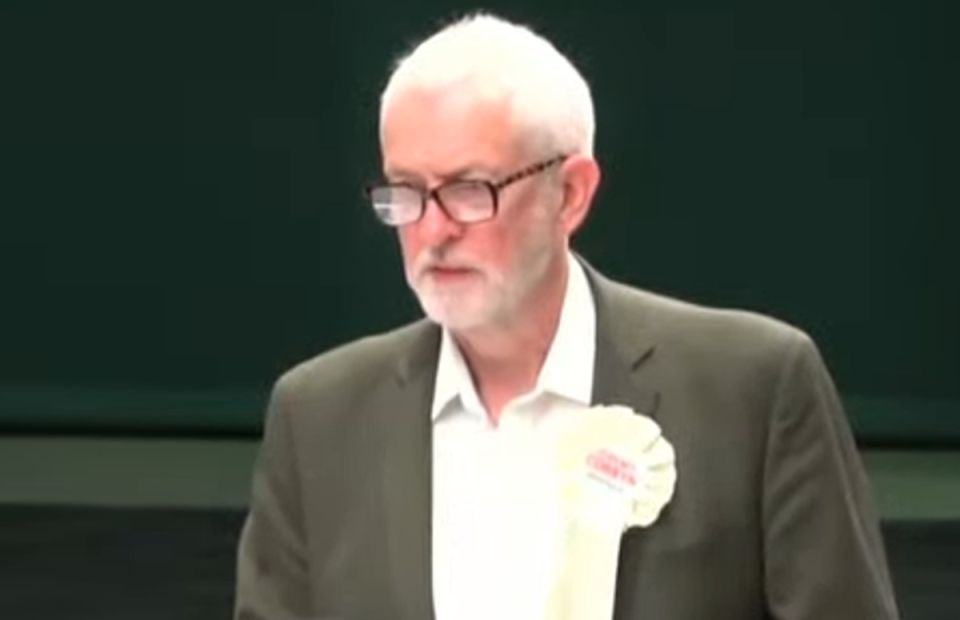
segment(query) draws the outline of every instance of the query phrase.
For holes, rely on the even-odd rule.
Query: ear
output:
[[[565,161],[560,170],[563,192],[563,208],[560,215],[562,224],[568,236],[572,236],[580,227],[586,218],[593,203],[593,200],[600,182],[601,174],[599,165],[594,158],[584,155],[574,155]]]

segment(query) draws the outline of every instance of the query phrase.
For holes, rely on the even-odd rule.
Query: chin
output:
[[[463,299],[440,299],[434,296],[426,295],[419,295],[420,304],[424,312],[430,320],[452,331],[461,331],[473,329],[490,324],[496,314],[495,308],[486,303],[472,304]]]
[[[429,308],[425,307],[426,314],[430,320],[452,331],[464,331],[481,327],[490,323],[490,313],[484,313],[457,311],[453,311],[446,309]]]

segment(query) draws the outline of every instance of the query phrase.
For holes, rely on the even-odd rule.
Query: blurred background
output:
[[[0,538],[0,616],[26,618],[223,618],[229,616],[235,537],[245,503],[267,390],[285,368],[339,343],[416,318],[419,310],[405,287],[393,234],[376,223],[359,190],[379,173],[376,133],[378,97],[393,59],[443,21],[480,7],[535,26],[574,60],[592,83],[598,120],[597,151],[605,175],[597,206],[575,245],[596,268],[639,286],[702,303],[759,310],[796,324],[817,339],[843,396],[880,502],[905,618],[960,618],[960,368],[960,244],[956,243],[957,66],[960,48],[949,32],[959,10],[943,0],[842,0],[775,3],[742,0],[622,2],[519,0],[472,5],[439,0],[247,3],[218,0],[154,3],[9,1],[0,8]]]

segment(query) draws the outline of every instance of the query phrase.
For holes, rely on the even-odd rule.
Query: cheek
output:
[[[557,236],[557,214],[548,212],[542,204],[531,203],[528,208],[509,227],[509,239],[507,243],[510,248],[512,261],[528,259],[531,253],[539,252],[545,244],[552,244],[552,240]]]
[[[522,237],[505,222],[497,222],[495,226],[477,229],[474,236],[465,240],[465,249],[469,254],[482,260],[499,271],[515,262],[514,258],[518,245],[522,241]]]
[[[481,261],[498,273],[508,273],[517,269],[518,263],[522,263],[524,256],[524,246],[528,243],[527,236],[530,231],[526,228],[526,224],[516,218],[492,221],[488,225],[481,225],[470,231],[461,242],[461,246],[464,253]]]
[[[412,228],[405,228],[397,231],[397,236],[403,258],[407,261],[412,260],[419,253],[421,245],[415,232]]]

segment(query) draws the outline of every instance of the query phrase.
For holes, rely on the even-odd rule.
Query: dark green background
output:
[[[21,425],[42,418],[79,425],[100,415],[108,427],[153,410],[150,425],[190,425],[211,414],[230,427],[257,424],[263,392],[286,366],[335,344],[413,318],[418,311],[403,283],[395,241],[366,211],[358,188],[378,171],[376,135],[377,98],[391,60],[410,42],[465,5],[358,0],[347,4],[202,2],[82,3],[62,1],[7,3],[0,13],[0,267],[3,285],[0,327],[0,415]],[[486,6],[534,23],[574,59],[592,82],[598,115],[598,151],[606,176],[596,209],[576,246],[601,270],[647,288],[705,303],[756,309],[801,325],[818,340],[844,394],[856,401],[857,423],[907,434],[912,423],[931,436],[960,432],[960,343],[956,232],[957,46],[947,31],[958,10],[946,2],[680,2],[664,0],[640,3],[525,0]]]

